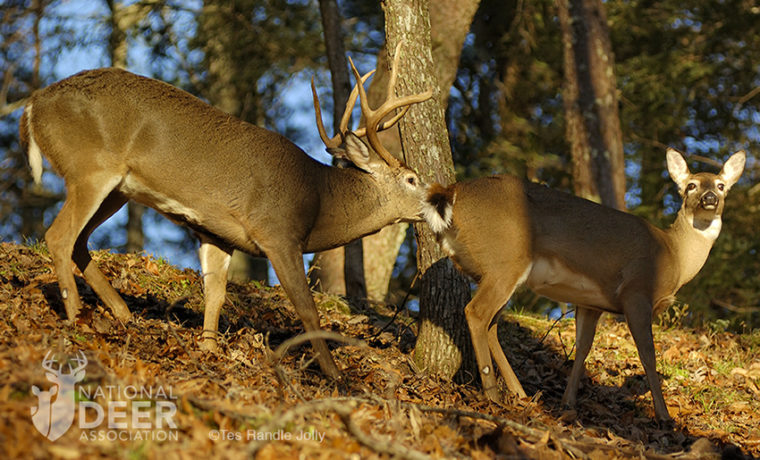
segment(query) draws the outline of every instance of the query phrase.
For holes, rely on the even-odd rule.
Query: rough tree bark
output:
[[[431,45],[434,66],[440,89],[440,101],[443,108],[447,106],[450,89],[456,76],[463,44],[479,4],[479,0],[437,0],[430,12]],[[392,301],[388,296],[389,283],[400,247],[404,240],[408,224],[398,224],[386,227],[380,233],[363,238],[364,254],[364,267],[368,298],[377,302]],[[386,51],[382,49],[378,56],[377,66],[378,70],[371,83],[368,92],[371,103],[375,107],[384,93],[386,75],[385,70],[388,66]],[[401,148],[398,129],[393,129],[380,133],[382,142],[392,154],[400,158]]]
[[[391,55],[400,39],[405,42],[400,63],[397,90],[399,94],[418,93],[430,88],[434,89],[434,99],[414,106],[400,124],[401,141],[408,165],[416,169],[424,181],[446,184],[454,182],[453,165],[441,100],[441,94],[432,58],[429,7],[429,0],[385,0],[382,5],[385,15],[385,26],[388,51]],[[468,282],[445,257],[428,228],[420,224],[415,226],[418,242],[417,260],[420,273],[420,329],[415,349],[415,362],[420,370],[451,378],[465,369],[472,375],[472,350],[464,316],[464,308],[470,297]]]
[[[602,0],[559,0],[557,4],[562,34],[565,77],[563,95],[566,118],[566,136],[571,146],[573,162],[574,189],[576,194],[618,209],[625,209],[625,189],[624,158],[614,70],[614,58],[609,37],[609,30]]]
[[[363,249],[361,240],[356,240],[345,246],[315,254],[312,271],[310,276],[312,285],[324,292],[346,296],[352,299],[367,299],[367,290],[365,282]],[[351,82],[349,76],[341,26],[341,19],[336,0],[319,0],[324,33],[326,51],[331,75],[333,91],[333,127],[338,126],[351,90]]]

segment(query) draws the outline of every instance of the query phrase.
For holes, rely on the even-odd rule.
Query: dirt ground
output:
[[[703,330],[684,329],[675,322],[655,327],[658,368],[675,427],[661,427],[652,421],[653,411],[647,384],[627,326],[614,317],[602,318],[575,411],[563,411],[559,403],[573,361],[574,321],[549,321],[534,316],[506,313],[499,324],[503,347],[529,397],[521,399],[508,395],[503,406],[488,402],[476,383],[459,384],[420,373],[413,361],[415,319],[382,305],[355,311],[339,298],[315,294],[325,330],[342,334],[348,341],[332,342],[334,356],[346,379],[342,387],[326,379],[311,360],[310,346],[301,344],[302,325],[280,287],[229,284],[218,354],[199,351],[203,304],[199,274],[147,257],[94,252],[95,260],[129,305],[135,319],[124,326],[114,319],[80,277],[77,282],[85,307],[76,324],[67,323],[50,257],[43,245],[26,246],[1,243],[0,258],[0,458],[126,458],[130,459],[217,458],[404,458],[751,458],[760,456],[760,332],[738,335],[724,332],[716,325]],[[72,394],[51,395],[60,387],[52,384],[52,375],[77,381]]]

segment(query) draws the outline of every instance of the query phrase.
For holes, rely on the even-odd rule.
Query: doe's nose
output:
[[[702,205],[705,206],[716,206],[718,203],[718,199],[717,195],[713,192],[709,191],[702,196],[701,201]]]

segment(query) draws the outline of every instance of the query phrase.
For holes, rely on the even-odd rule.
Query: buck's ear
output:
[[[375,153],[357,136],[353,133],[350,133],[346,136],[344,153],[346,158],[351,161],[354,165],[363,170],[370,173],[374,171],[379,161],[379,159]]]
[[[668,148],[667,153],[667,165],[669,173],[672,179],[678,186],[680,191],[681,190],[685,189],[686,182],[691,175],[686,162],[682,154],[673,148]]]
[[[746,153],[742,150],[735,153],[727,160],[722,169],[720,175],[725,182],[726,187],[731,187],[738,181],[743,171],[746,160]]]

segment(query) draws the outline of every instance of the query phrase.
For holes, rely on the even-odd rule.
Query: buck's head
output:
[[[729,190],[738,180],[742,173],[746,159],[746,155],[744,151],[737,152],[730,157],[723,166],[721,172],[717,174],[703,172],[692,174],[689,169],[681,153],[670,147],[667,152],[667,158],[668,170],[672,179],[678,186],[682,201],[681,212],[693,226],[699,230],[705,230],[711,226],[719,225],[724,206],[725,198]]]
[[[422,203],[426,195],[427,188],[416,172],[389,154],[382,156],[353,133],[346,135],[345,146],[329,150],[333,155],[346,160],[364,173],[370,176],[376,187],[387,203],[395,208],[395,213],[399,216],[398,221],[422,221]],[[386,158],[394,158],[389,162]]]
[[[426,195],[427,188],[416,173],[392,155],[379,140],[378,133],[395,125],[406,113],[412,104],[423,102],[432,97],[432,91],[400,97],[396,96],[394,91],[402,42],[398,43],[395,51],[395,55],[388,82],[386,100],[376,109],[370,109],[363,83],[373,74],[374,70],[361,77],[351,59],[349,60],[356,82],[347,102],[345,110],[336,134],[330,139],[327,135],[322,122],[320,106],[313,79],[312,88],[317,125],[322,141],[333,156],[347,160],[374,179],[378,187],[397,210],[398,221],[422,221],[422,203]],[[348,127],[351,110],[359,97],[361,110],[365,120],[365,127],[350,133]],[[359,137],[366,136],[369,145],[365,144]],[[382,121],[398,109],[401,109],[386,121]]]

